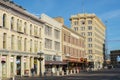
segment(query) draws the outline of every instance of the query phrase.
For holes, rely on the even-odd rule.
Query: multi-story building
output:
[[[37,53],[40,49],[41,52],[42,48],[42,34],[44,22],[35,16],[31,14],[24,9],[20,6],[16,4],[11,1],[4,0],[0,0],[0,78],[9,78],[16,75],[20,75],[23,76],[27,74],[29,77],[31,74],[31,68],[34,68],[35,72],[35,75],[39,75],[39,70],[40,70],[39,66],[40,66]],[[44,67],[42,66],[43,69],[41,70],[44,70]]]
[[[86,64],[85,61],[85,38],[77,33],[71,29],[66,27],[67,26],[63,26],[62,35],[62,45],[63,57],[63,61],[67,62],[68,64],[66,68],[68,68],[69,69],[69,73],[74,73],[79,72],[80,69],[84,69]],[[66,70],[68,69],[64,69]]]
[[[120,67],[120,50],[114,50],[110,51],[110,57],[111,65],[113,65],[115,67]]]
[[[64,25],[64,19],[60,17],[58,17],[54,19],[56,19],[56,20],[63,24],[62,31],[62,49],[63,53],[62,51],[63,55],[62,54],[63,58],[63,61],[67,63],[67,65],[65,66],[63,66],[63,71],[67,73],[67,74],[79,72],[80,69],[84,69],[86,65],[85,61],[86,63],[85,54],[86,56],[85,49],[85,37],[82,36],[73,30],[69,28]]]
[[[45,23],[44,30],[44,36],[43,34],[44,38],[43,41],[45,42],[43,44],[44,48],[43,48],[45,55],[45,71],[47,72],[51,72],[55,75],[59,75],[60,74],[56,74],[62,72],[62,66],[67,64],[63,63],[65,62],[62,62],[62,44],[61,40],[62,42],[62,36],[61,38],[62,32],[62,24],[57,21],[54,19],[44,14],[41,15],[41,21],[42,19]]]
[[[78,14],[76,15],[72,15],[70,19],[71,23],[71,27],[72,29],[80,34],[86,38],[85,43],[86,41],[86,56],[89,63],[89,67],[93,67],[92,68],[94,67],[94,69],[102,68],[103,62],[104,61],[103,56],[104,52],[105,36],[105,32],[106,28],[100,19],[94,14]]]

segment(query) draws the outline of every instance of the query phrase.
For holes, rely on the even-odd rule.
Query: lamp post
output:
[[[40,56],[38,59],[40,62],[40,73],[39,74],[41,78],[42,75],[41,66],[41,62],[43,59],[42,55],[44,54],[44,53],[40,51],[36,54]]]

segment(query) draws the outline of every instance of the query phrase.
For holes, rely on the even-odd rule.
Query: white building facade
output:
[[[44,40],[43,38],[44,43],[42,44],[44,44],[44,48],[43,48],[45,55],[45,71],[48,72],[52,72],[54,74],[60,73],[62,70],[62,50],[61,41],[62,43],[61,39],[62,40],[61,36],[62,32],[62,24],[58,22],[54,19],[44,14],[41,15],[41,21],[42,19],[45,23],[46,21],[44,28]]]

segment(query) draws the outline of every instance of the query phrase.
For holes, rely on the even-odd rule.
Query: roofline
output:
[[[44,21],[41,20],[36,16],[26,11],[23,7],[19,6],[13,2],[11,1],[6,1],[0,0],[0,5],[9,9],[11,9],[16,12],[17,12],[25,16],[33,19],[39,22],[44,24]]]

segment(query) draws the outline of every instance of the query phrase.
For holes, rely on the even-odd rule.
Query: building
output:
[[[45,23],[44,30],[44,38],[43,40],[44,44],[44,48],[43,48],[45,55],[45,72],[52,72],[54,76],[55,75],[60,75],[58,74],[62,73],[62,66],[67,64],[63,62],[62,61],[62,24],[57,21],[54,19],[50,17],[45,14],[42,14],[41,17],[41,21],[42,19]]]
[[[71,29],[72,29],[80,34],[86,38],[85,42],[86,44],[86,56],[89,63],[89,67],[94,68],[94,70],[99,69],[97,68],[102,68],[103,63],[104,59],[103,56],[105,51],[104,50],[105,46],[104,48],[105,42],[105,32],[106,28],[100,19],[94,14],[75,14],[77,15],[73,15],[70,17],[71,25]]]
[[[12,77],[16,75],[27,76],[31,76],[31,68],[34,68],[35,72],[35,75],[38,76],[40,71],[40,66],[38,58],[40,56],[38,55],[37,54],[38,51],[42,51],[42,43],[43,45],[42,38],[43,28],[44,22],[35,16],[31,14],[24,9],[20,6],[11,1],[4,0],[0,0],[0,78],[8,78]],[[44,70],[43,63],[42,64],[42,70],[43,70]],[[41,72],[43,73],[45,71],[43,71]]]
[[[86,65],[86,61],[87,61],[85,58],[86,53],[85,52],[85,38],[71,29],[66,27],[67,26],[63,26],[62,35],[62,45],[63,57],[63,61],[67,62],[69,64],[65,67],[66,69],[64,70],[67,70],[68,67],[68,71],[69,70],[67,74],[72,74],[78,72],[79,74],[79,71],[85,69]]]
[[[120,67],[120,50],[114,50],[110,51],[110,57],[111,65],[113,65],[115,67]]]
[[[62,46],[63,56],[62,54],[63,58],[63,61],[67,63],[67,65],[63,66],[63,71],[67,74],[71,74],[79,72],[81,69],[85,69],[87,60],[85,57],[86,53],[85,52],[85,37],[82,36],[73,30],[64,25],[64,19],[61,17],[55,17],[57,18],[53,18],[63,24],[62,31]]]

